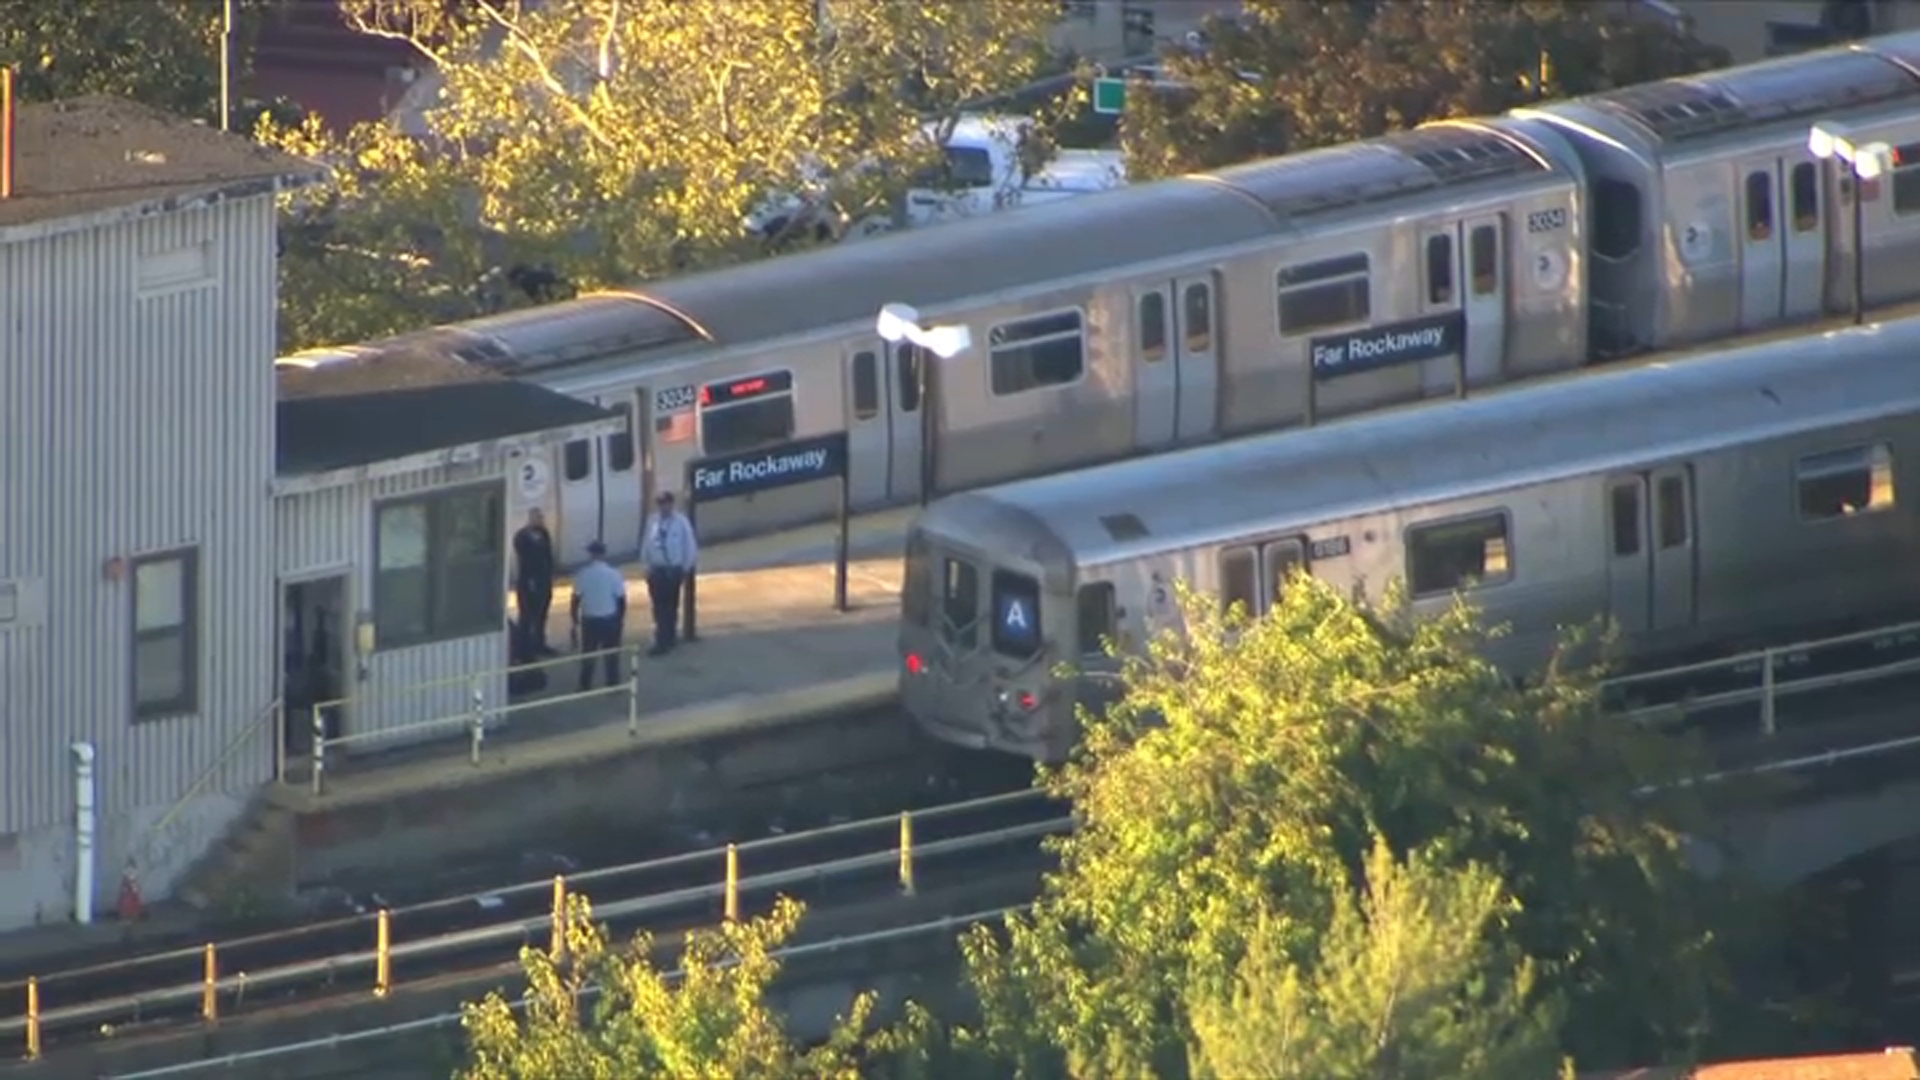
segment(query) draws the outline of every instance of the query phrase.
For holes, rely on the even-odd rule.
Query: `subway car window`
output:
[[[1483,225],[1475,228],[1470,237],[1470,255],[1473,295],[1483,296],[1495,293],[1499,289],[1498,229],[1492,225]]]
[[[1642,532],[1640,486],[1636,483],[1616,485],[1612,490],[1610,511],[1612,534],[1612,550],[1616,557],[1634,556],[1640,553]]]
[[[941,637],[951,643],[971,650],[978,642],[979,590],[978,570],[970,562],[949,557],[944,564],[942,592],[942,618]]]
[[[1138,304],[1138,321],[1139,347],[1141,358],[1147,362],[1155,362],[1165,358],[1167,351],[1167,325],[1165,296],[1159,292],[1153,292],[1141,297]]]
[[[607,470],[617,473],[631,471],[635,462],[635,452],[632,428],[633,406],[629,403],[623,403],[615,410],[621,414],[624,424],[622,431],[606,437]]]
[[[1371,317],[1369,263],[1367,254],[1354,254],[1281,269],[1277,274],[1279,323],[1282,335],[1294,336],[1329,327],[1369,321]]]
[[[703,452],[710,455],[741,452],[786,441],[793,437],[796,427],[792,374],[786,370],[710,383],[701,389],[701,443]]]
[[[1440,305],[1450,304],[1453,300],[1454,257],[1452,237],[1447,235],[1435,235],[1428,238],[1426,244],[1426,272],[1428,299],[1431,304]]]
[[[1084,656],[1104,655],[1106,648],[1105,642],[1117,634],[1117,606],[1115,588],[1111,582],[1095,582],[1081,586],[1077,595],[1077,628],[1079,653]]]
[[[1493,585],[1507,580],[1511,572],[1507,516],[1502,512],[1408,529],[1409,590],[1416,597],[1434,595],[1477,585]]]
[[[1031,576],[997,569],[991,576],[993,622],[990,635],[993,650],[1002,655],[1017,659],[1029,659],[1040,652],[1042,641],[1040,622],[1040,590],[1037,582]]]
[[[1799,512],[1804,521],[1827,520],[1887,509],[1895,504],[1892,450],[1885,443],[1871,446],[1813,455],[1799,459],[1796,471]]]
[[[896,378],[896,391],[902,412],[911,413],[918,410],[920,395],[919,361],[920,353],[918,347],[908,343],[902,343],[895,346]]]
[[[563,473],[566,480],[571,481],[585,480],[591,472],[591,440],[582,439],[572,441],[566,444],[563,453]]]
[[[1084,368],[1083,320],[1079,311],[1065,311],[994,326],[989,334],[992,393],[1001,396],[1070,383],[1080,378]]]
[[[1183,311],[1185,346],[1189,353],[1205,353],[1211,351],[1213,333],[1211,303],[1211,289],[1208,284],[1201,282],[1187,285],[1184,290]]]
[[[1755,241],[1766,240],[1772,236],[1774,222],[1771,172],[1753,171],[1747,177],[1745,186],[1746,192],[1746,220],[1749,239]]]
[[[869,351],[861,351],[854,356],[851,363],[851,383],[853,412],[855,420],[868,420],[879,414],[880,407],[880,389],[878,365],[875,354]]]
[[[1220,556],[1221,594],[1222,611],[1230,610],[1237,604],[1250,616],[1257,616],[1260,612],[1258,601],[1258,580],[1256,555],[1253,549],[1248,547],[1227,548]]]
[[[901,602],[903,620],[912,625],[926,627],[929,618],[933,588],[932,562],[924,536],[916,532],[909,537],[906,547]]]
[[[1657,495],[1659,548],[1663,550],[1683,546],[1688,543],[1690,530],[1687,510],[1686,483],[1680,476],[1667,476],[1659,479]]]
[[[1794,231],[1805,232],[1817,228],[1819,221],[1819,173],[1814,163],[1804,162],[1794,166],[1791,175],[1791,205]]]

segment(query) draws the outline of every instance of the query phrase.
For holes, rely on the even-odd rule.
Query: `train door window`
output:
[[[1191,353],[1206,353],[1212,349],[1212,289],[1207,283],[1197,282],[1186,285],[1183,294],[1183,327],[1186,350]]]
[[[1773,193],[1773,177],[1770,171],[1753,171],[1748,174],[1745,181],[1746,225],[1749,240],[1758,242],[1772,238],[1774,222]]]
[[[1642,199],[1638,188],[1630,182],[1614,179],[1600,179],[1594,186],[1594,232],[1593,249],[1596,255],[1615,260],[1630,258],[1638,249],[1641,241],[1642,223]]]
[[[1475,227],[1470,236],[1470,268],[1473,294],[1478,297],[1495,293],[1499,287],[1498,231],[1496,226],[1489,224]]]
[[[1001,655],[1020,660],[1030,659],[1040,652],[1042,639],[1040,621],[1040,589],[1035,579],[1028,575],[996,569],[991,576],[991,589],[993,620],[989,635],[992,649]]]
[[[1229,610],[1239,604],[1249,616],[1257,616],[1260,611],[1257,566],[1254,549],[1248,547],[1227,548],[1220,556],[1221,594],[1222,610]]]
[[[1434,305],[1447,305],[1453,302],[1454,258],[1452,237],[1447,235],[1434,235],[1427,238],[1426,246],[1426,270],[1427,290],[1429,302]]]
[[[1078,310],[1068,310],[996,325],[989,333],[992,393],[1002,396],[1071,383],[1079,379],[1084,371],[1083,317]]]
[[[1081,586],[1077,594],[1077,628],[1079,653],[1084,656],[1099,656],[1105,653],[1105,642],[1117,634],[1117,607],[1115,586],[1109,582],[1093,582]]]
[[[1642,534],[1640,484],[1635,481],[1616,485],[1611,490],[1610,511],[1613,555],[1617,557],[1637,556],[1641,550]]]
[[[1280,269],[1277,274],[1279,327],[1283,336],[1296,336],[1328,327],[1366,322],[1371,318],[1369,257],[1363,252]]]
[[[1828,520],[1887,509],[1896,503],[1891,450],[1885,443],[1871,446],[1813,455],[1799,459],[1796,471],[1799,513],[1803,521]]]
[[[942,596],[942,619],[941,636],[950,643],[966,649],[974,648],[978,641],[979,593],[978,572],[972,563],[960,559],[946,558],[944,566]]]
[[[1407,532],[1410,590],[1417,597],[1440,594],[1463,588],[1499,584],[1509,579],[1511,572],[1508,517],[1503,511],[1413,528]]]
[[[592,450],[591,441],[586,438],[569,442],[565,445],[563,453],[563,474],[567,481],[580,481],[586,479],[591,472],[592,462]]]
[[[1688,504],[1685,480],[1679,476],[1664,476],[1658,480],[1656,497],[1659,550],[1665,550],[1686,545],[1689,538]]]
[[[1167,341],[1168,335],[1166,301],[1164,294],[1158,291],[1141,296],[1138,305],[1139,348],[1142,359],[1147,362],[1154,362],[1164,359],[1167,353]]]
[[[861,351],[852,358],[850,370],[852,405],[855,420],[868,420],[878,415],[880,408],[880,382],[876,354],[870,351]]]
[[[903,620],[912,625],[923,627],[927,626],[933,588],[932,561],[925,538],[916,531],[908,539],[905,552],[901,605]]]
[[[701,446],[704,452],[711,455],[741,452],[786,441],[794,435],[796,423],[792,372],[776,371],[707,384],[700,391]]]
[[[1807,232],[1817,228],[1819,221],[1819,180],[1817,166],[1811,162],[1802,162],[1793,167],[1790,178],[1792,223],[1795,232]]]
[[[1289,577],[1302,563],[1302,552],[1299,542],[1290,540],[1271,543],[1264,547],[1263,554],[1268,594],[1267,598],[1269,606],[1277,606],[1281,601]]]
[[[1903,216],[1920,212],[1920,142],[1899,147],[1894,150],[1892,163],[1894,167],[1892,174],[1893,205],[1895,213]]]
[[[895,347],[896,375],[896,388],[900,410],[905,413],[918,411],[920,395],[920,349],[909,343],[901,343]]]
[[[606,437],[606,452],[607,470],[616,473],[630,472],[635,462],[635,452],[632,428],[632,403],[621,403],[615,410],[623,417],[622,431]]]

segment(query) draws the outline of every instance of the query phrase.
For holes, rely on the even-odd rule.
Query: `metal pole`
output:
[[[629,677],[628,708],[628,728],[630,736],[637,736],[640,716],[640,650],[635,646],[628,649]]]
[[[938,392],[931,371],[933,357],[930,350],[906,343],[903,348],[910,349],[916,365],[915,376],[918,389],[918,404],[920,411],[921,470],[920,485],[920,506],[928,506],[932,496],[937,474],[935,459],[937,426],[933,415],[936,405],[935,398]]]
[[[899,860],[899,873],[902,892],[909,897],[916,893],[912,852],[913,846],[913,833],[911,813],[903,810],[900,819]]]
[[[37,977],[28,977],[26,989],[27,1008],[26,1015],[26,1055],[29,1060],[38,1060],[41,1055],[40,998]]]
[[[232,109],[231,103],[234,12],[234,0],[224,0],[220,55],[220,129],[224,132],[231,131]]]
[[[689,643],[697,641],[697,579],[698,573],[697,564],[688,569],[684,584],[683,599],[684,612],[682,638]],[[696,463],[690,461],[686,467],[683,482],[685,508],[691,532],[698,538],[697,515],[698,500],[695,493],[694,483]]]
[[[737,922],[739,917],[739,899],[738,892],[739,864],[737,846],[729,842],[726,849],[725,906],[725,918],[731,922]]]
[[[317,797],[323,794],[323,778],[325,770],[325,751],[327,740],[322,705],[317,704],[312,707],[311,719],[312,727],[312,769],[311,786],[312,794]]]
[[[835,569],[834,606],[837,612],[845,613],[850,610],[849,593],[850,534],[851,496],[849,448],[847,438],[843,432],[840,447],[841,463],[838,487],[837,514],[837,539]]]
[[[484,692],[480,681],[476,679],[472,684],[470,726],[470,763],[475,766],[480,765],[485,737],[485,703]]]
[[[279,784],[285,783],[288,771],[287,750],[287,716],[283,698],[273,703],[270,724],[274,753],[274,783]]]
[[[383,908],[377,913],[376,928],[376,983],[374,991],[376,997],[386,997],[391,987],[391,915],[388,909]]]
[[[565,955],[568,928],[567,921],[567,889],[564,875],[556,875],[554,879],[551,910],[551,923],[550,956],[557,961]]]
[[[1851,220],[1853,275],[1853,324],[1857,326],[1864,323],[1864,261],[1863,218],[1864,182],[1859,175],[1857,163],[1849,161],[1848,165],[1853,177],[1853,194]]]
[[[1763,652],[1762,665],[1762,704],[1761,723],[1763,735],[1770,738],[1777,733],[1777,721],[1775,695],[1776,681],[1774,653],[1770,648]]]
[[[71,747],[73,758],[76,810],[74,886],[75,922],[81,925],[92,924],[95,892],[95,867],[97,836],[95,770],[95,749],[89,742],[74,742]]]
[[[203,996],[201,1011],[203,1020],[210,1025],[218,1022],[218,969],[216,945],[210,942],[205,945],[204,954]]]

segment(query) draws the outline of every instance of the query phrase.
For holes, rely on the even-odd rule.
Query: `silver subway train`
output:
[[[1876,303],[1920,294],[1920,32],[1415,131],[839,247],[817,250],[484,319],[329,354],[364,358],[397,347],[452,355],[628,412],[630,435],[574,444],[522,464],[521,501],[546,508],[568,560],[594,538],[631,550],[650,494],[679,486],[693,459],[760,452],[789,440],[848,431],[854,504],[862,510],[916,499],[927,445],[936,491],[952,491],[1337,416],[1581,367],[1598,359],[1695,344],[1806,319],[1850,302],[1850,193],[1820,170],[1806,147],[1812,122],[1840,122],[1905,149],[1915,162],[1865,190],[1866,280]],[[888,348],[874,333],[875,314],[888,301],[915,305],[927,321],[970,326],[975,348],[936,367],[930,437],[923,442],[915,350]],[[836,493],[825,480],[721,501],[701,510],[702,532],[717,538],[787,525],[830,513]]]
[[[909,535],[900,642],[902,703],[923,729],[949,742],[1054,760],[1072,746],[1075,703],[1113,690],[1102,637],[1129,649],[1179,622],[1173,582],[1262,612],[1293,568],[1376,597],[1391,579],[1404,582],[1415,610],[1431,614],[1464,589],[1491,620],[1512,628],[1490,657],[1518,675],[1537,668],[1556,644],[1558,629],[1604,616],[1617,622],[1627,661],[1649,665],[1709,649],[1890,622],[1920,606],[1920,377],[1920,319],[1723,350],[1682,364],[1653,363],[1496,393],[1445,408],[1412,408],[953,495],[925,510]],[[1061,663],[1078,666],[1080,678],[1056,679]]]

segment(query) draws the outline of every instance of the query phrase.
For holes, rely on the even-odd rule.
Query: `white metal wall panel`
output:
[[[278,569],[284,576],[349,565],[353,568],[349,591],[355,613],[373,611],[373,576],[376,563],[374,508],[380,501],[488,479],[505,480],[500,470],[461,465],[431,469],[414,474],[278,497],[276,510]],[[345,728],[349,734],[389,731],[423,721],[461,715],[470,710],[472,681],[464,677],[482,675],[481,688],[490,706],[506,702],[503,668],[508,646],[503,612],[503,625],[498,633],[390,650],[376,647],[365,682],[354,683]],[[436,734],[397,736],[394,745]],[[503,560],[501,595],[507,587]]]
[[[0,581],[21,578],[45,590],[44,615],[0,630],[0,731],[7,733],[0,769],[0,834],[59,824],[72,815],[71,742],[88,739],[97,746],[101,809],[109,815],[173,802],[272,699],[275,661],[271,488],[274,454],[275,254],[272,198],[262,196],[0,247],[0,540]],[[106,574],[109,561],[187,545],[198,547],[200,575],[200,714],[137,724],[131,722],[131,581]],[[216,788],[239,791],[270,776],[271,750],[263,740],[259,753],[242,754]],[[104,849],[105,866],[124,853]]]

